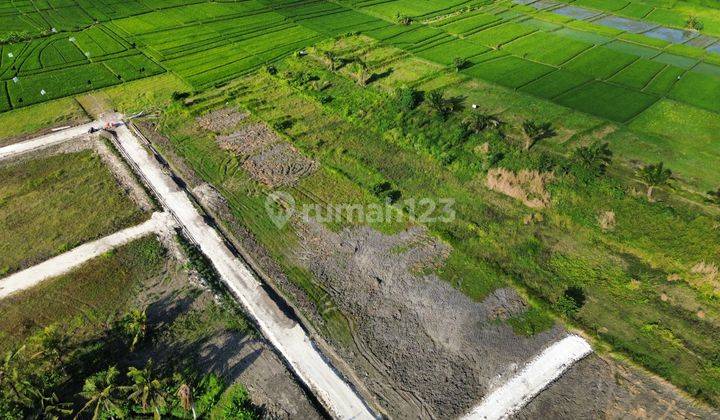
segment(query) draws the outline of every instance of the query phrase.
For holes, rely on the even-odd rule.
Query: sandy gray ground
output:
[[[720,414],[688,399],[679,396],[677,389],[657,378],[616,361],[606,360],[596,355],[591,355],[573,366],[557,381],[534,399],[514,418],[521,419],[556,418],[580,418],[584,419],[599,418],[617,419],[622,418],[664,419],[720,419]]]
[[[474,302],[434,274],[423,274],[442,264],[450,250],[446,245],[432,239],[420,227],[394,235],[385,235],[367,227],[345,229],[337,233],[318,225],[305,225],[299,243],[305,245],[297,251],[297,259],[314,274],[318,281],[331,295],[339,309],[353,320],[357,352],[343,352],[353,364],[367,375],[368,385],[393,417],[422,417],[444,418],[463,414],[476,404],[491,387],[501,384],[534,355],[564,335],[559,327],[532,337],[517,336],[509,326],[498,320],[525,311],[525,304],[513,289],[498,289],[482,302]]]

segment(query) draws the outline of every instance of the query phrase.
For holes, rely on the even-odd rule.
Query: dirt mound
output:
[[[546,185],[552,178],[552,173],[541,173],[537,171],[523,170],[517,173],[504,168],[494,168],[488,171],[486,182],[487,187],[491,189],[522,201],[525,205],[531,208],[544,208],[550,203],[550,196],[546,189]]]
[[[234,108],[230,107],[226,108],[215,110],[197,118],[198,124],[204,129],[218,133],[228,130],[233,128],[247,117],[246,113],[241,112]]]
[[[272,147],[248,158],[243,164],[243,168],[255,179],[260,182],[271,187],[294,185],[300,178],[310,175],[318,168],[318,163],[300,154],[295,148],[288,144],[284,143],[278,143]]]
[[[417,228],[390,237],[364,226],[335,233],[317,224],[300,228],[301,238],[296,257],[316,278],[331,295],[336,305],[355,322],[354,339],[358,349],[341,349],[345,356],[366,379],[366,384],[383,404],[392,417],[409,418],[447,418],[465,413],[480,400],[490,387],[501,383],[528,360],[561,335],[561,329],[557,328],[530,338],[516,336],[511,328],[496,319],[523,312],[526,303],[510,288],[497,290],[481,302],[473,301],[433,274],[427,274],[447,257],[450,250],[446,245],[432,239],[422,230]]]
[[[242,126],[236,131],[231,134],[223,136],[217,136],[218,145],[225,150],[231,151],[244,158],[250,157],[266,149],[280,140],[277,135],[264,124],[260,123],[251,123]]]

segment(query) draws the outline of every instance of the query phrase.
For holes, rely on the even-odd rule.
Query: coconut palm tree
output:
[[[31,408],[35,406],[35,402],[42,397],[41,393],[28,377],[21,371],[22,367],[27,365],[34,357],[23,357],[27,346],[23,346],[14,351],[8,351],[0,367],[0,390],[8,390],[10,399],[20,406]]]
[[[609,147],[609,143],[602,143],[597,141],[588,146],[583,146],[576,149],[573,155],[575,160],[588,169],[600,174],[604,174],[612,159],[613,154]]]
[[[540,140],[553,137],[557,135],[557,132],[550,122],[545,122],[539,123],[533,120],[527,120],[523,122],[522,127],[526,137],[525,140],[525,150],[529,150]]]
[[[118,383],[119,371],[114,365],[106,370],[99,372],[85,380],[82,392],[78,394],[88,401],[76,414],[75,419],[88,409],[92,409],[92,420],[96,420],[102,417],[110,417],[111,419],[124,416],[124,411],[119,404],[120,398],[120,389]]]
[[[718,189],[714,191],[708,191],[708,197],[709,195],[708,201],[714,204],[719,205],[720,205],[720,187],[718,187]]]
[[[56,325],[51,325],[44,328],[37,337],[38,343],[41,346],[43,353],[50,357],[63,369],[63,359],[65,354],[68,350],[69,342],[69,336]]]
[[[197,417],[193,400],[192,390],[190,386],[186,382],[182,381],[175,394],[178,399],[178,401],[185,412],[191,411],[194,419],[198,418]]]
[[[133,309],[124,316],[120,323],[123,330],[130,341],[130,352],[134,351],[137,345],[145,337],[147,326],[147,316],[145,310]]]
[[[54,392],[48,397],[43,397],[41,400],[41,405],[39,408],[40,414],[36,417],[48,420],[57,420],[61,418],[67,418],[73,413],[72,403],[62,403]]]
[[[323,61],[324,59],[326,65],[330,68],[331,71],[335,71],[338,67],[340,60],[332,51],[323,51],[322,53]]]
[[[148,361],[143,369],[138,369],[134,367],[129,368],[127,375],[132,381],[131,385],[121,388],[129,393],[128,399],[140,405],[144,414],[151,408],[155,419],[161,419],[160,410],[167,405],[166,392],[166,381],[156,378],[152,365],[152,359]]]
[[[637,175],[640,179],[643,182],[648,186],[647,193],[648,201],[653,201],[653,193],[655,188],[666,184],[672,176],[672,171],[664,166],[663,162],[660,162],[656,164],[645,165],[637,171]]]
[[[481,112],[473,112],[463,121],[468,130],[476,134],[478,134],[483,131],[489,128],[493,129],[497,129],[501,127],[504,123],[496,116],[490,114],[486,114]]]

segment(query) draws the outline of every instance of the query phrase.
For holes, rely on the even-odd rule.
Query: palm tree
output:
[[[0,369],[0,389],[6,389],[11,391],[11,398],[19,405],[30,408],[35,407],[35,402],[41,397],[41,393],[29,379],[20,369],[28,364],[32,358],[29,359],[22,357],[27,346],[22,346],[16,350],[7,352]]]
[[[613,154],[609,147],[609,143],[603,143],[596,141],[589,146],[582,146],[575,150],[574,157],[580,164],[593,171],[600,174],[604,174],[612,159]]]
[[[472,112],[466,119],[465,117],[464,123],[468,130],[477,134],[478,134],[488,128],[497,129],[501,127],[503,123],[499,118],[495,116],[490,114],[486,114],[479,112]]]
[[[350,70],[355,78],[357,83],[362,86],[365,86],[368,82],[369,77],[368,76],[368,67],[366,63],[359,59],[354,61],[350,67]]]
[[[522,127],[526,137],[525,142],[525,150],[529,150],[540,140],[553,137],[557,135],[557,132],[550,122],[545,122],[539,123],[532,120],[527,120],[523,122]]]
[[[454,101],[450,99],[445,98],[443,92],[439,90],[435,90],[428,93],[426,97],[426,101],[429,107],[435,111],[441,118],[446,119],[449,114],[455,109],[456,105]]]
[[[664,166],[663,162],[655,164],[646,165],[639,169],[636,175],[648,186],[647,193],[648,201],[653,201],[653,194],[654,188],[666,184],[670,179],[672,175],[672,171]]]
[[[99,372],[92,376],[86,379],[82,391],[78,394],[88,401],[75,416],[75,420],[86,410],[92,408],[93,412],[92,420],[96,420],[103,416],[113,418],[123,416],[123,411],[119,404],[119,393],[120,389],[117,382],[119,374],[118,370],[114,365],[107,370]]]
[[[186,382],[182,382],[177,390],[176,395],[179,401],[180,405],[186,412],[191,411],[193,416],[193,420],[197,418],[194,405],[192,391],[190,387]]]
[[[453,66],[457,72],[467,67],[470,63],[466,58],[462,57],[454,57],[453,60]]]
[[[720,187],[718,187],[718,189],[714,191],[708,191],[708,193],[707,193],[709,197],[708,201],[712,203],[713,204],[720,205]]]
[[[145,310],[133,309],[125,315],[121,321],[121,327],[131,342],[130,347],[130,352],[134,351],[138,343],[144,338],[147,327],[147,316]]]
[[[41,412],[38,418],[42,418],[48,420],[57,420],[61,418],[66,418],[71,415],[73,411],[72,407],[73,403],[63,403],[59,401],[59,397],[54,393],[47,397],[43,397],[41,400],[41,406],[40,408]]]
[[[337,68],[337,64],[339,63],[339,59],[333,52],[329,51],[322,51],[322,56],[326,64],[330,69],[331,71],[335,71]]]
[[[138,369],[130,366],[127,376],[134,382],[129,386],[122,388],[130,392],[129,399],[141,405],[144,414],[151,408],[155,419],[160,419],[160,409],[167,405],[166,396],[166,385],[165,381],[155,377],[152,366],[152,361],[150,358],[143,369]]]
[[[63,364],[63,356],[68,349],[69,341],[69,336],[63,331],[59,329],[57,325],[51,325],[44,328],[37,337],[38,343],[41,347],[44,354],[51,356],[61,369],[64,369]]]

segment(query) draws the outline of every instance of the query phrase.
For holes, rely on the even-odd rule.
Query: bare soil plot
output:
[[[212,111],[202,116],[197,119],[198,124],[206,130],[218,133],[225,131],[234,127],[246,118],[246,114],[241,112],[234,108],[224,108]]]
[[[317,225],[302,228],[296,258],[312,272],[340,309],[354,321],[354,336],[357,352],[341,348],[343,355],[366,380],[366,384],[394,417],[449,417],[463,414],[478,402],[491,386],[503,383],[517,368],[563,334],[558,327],[531,337],[518,337],[511,327],[499,321],[526,311],[525,302],[511,289],[498,289],[481,302],[475,302],[432,273],[441,266],[450,251],[448,246],[429,237],[423,230],[416,228],[394,235],[386,235],[366,227],[345,229],[337,234]]]

